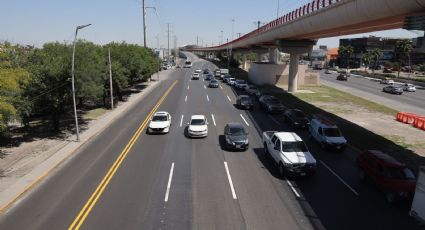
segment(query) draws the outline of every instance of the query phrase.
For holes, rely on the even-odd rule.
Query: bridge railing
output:
[[[229,44],[237,42],[241,40],[243,40],[253,35],[262,33],[271,29],[299,18],[336,3],[342,0],[313,0],[313,1],[305,5],[286,14],[282,16],[277,19],[270,22],[265,25],[238,38],[222,45],[220,46],[225,46]]]

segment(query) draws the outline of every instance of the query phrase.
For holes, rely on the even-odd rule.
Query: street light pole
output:
[[[77,112],[76,108],[75,89],[75,82],[74,77],[75,79],[74,73],[75,55],[76,40],[78,32],[78,30],[89,26],[92,24],[86,24],[88,25],[77,26],[75,31],[75,35],[73,43],[72,63],[72,68],[71,72],[72,76],[72,87],[73,103],[74,113],[76,129],[76,137],[78,142],[80,141],[79,134],[79,130]]]

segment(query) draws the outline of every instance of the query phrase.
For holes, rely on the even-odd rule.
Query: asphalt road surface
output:
[[[324,71],[321,71],[321,81],[322,83],[353,94],[367,99],[400,111],[409,112],[425,115],[425,87],[416,86],[417,89],[416,92],[405,92],[401,95],[395,95],[383,92],[382,91],[383,87],[387,86],[376,81],[370,80],[359,76],[357,77],[355,76],[349,77],[348,81],[340,81],[336,80],[337,74],[325,74]]]
[[[219,88],[212,89],[205,87],[208,82],[189,79],[195,68],[216,68],[212,64],[188,54],[191,59],[195,60],[193,69],[175,69],[171,77],[108,128],[83,147],[69,160],[26,196],[0,217],[0,229],[202,229],[419,229],[417,223],[407,215],[408,209],[387,204],[381,192],[369,184],[360,183],[354,162],[357,151],[350,146],[345,153],[339,154],[325,152],[308,139],[307,131],[297,131],[305,140],[318,161],[318,173],[311,178],[280,178],[270,159],[264,157],[260,132],[267,130],[291,131],[278,115],[269,116],[257,107],[251,112],[239,110],[234,107],[236,94],[240,94],[221,82]],[[250,148],[245,152],[230,152],[223,150],[223,127],[230,122],[241,122],[249,132]],[[155,110],[169,112],[173,117],[170,133],[163,135],[147,135],[144,130],[146,121]],[[186,124],[192,114],[204,114],[209,122],[208,138],[190,139],[184,136]]]

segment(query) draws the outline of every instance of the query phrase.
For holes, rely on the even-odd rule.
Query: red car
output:
[[[359,176],[361,180],[368,179],[379,187],[385,194],[386,200],[390,203],[400,200],[412,200],[414,193],[416,184],[416,180],[415,176],[411,170],[407,168],[405,164],[401,163],[389,155],[377,150],[366,150],[357,157],[356,163],[359,168]]]

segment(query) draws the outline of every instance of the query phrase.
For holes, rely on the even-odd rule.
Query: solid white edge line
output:
[[[170,191],[171,183],[173,175],[174,166],[174,162],[173,161],[171,167],[170,171],[169,178],[168,182],[165,196],[164,201],[167,202],[168,202],[169,192]]]
[[[268,117],[273,121],[279,125],[281,125],[281,123],[274,118],[274,117],[269,114]]]
[[[229,96],[227,95],[226,95],[229,101],[231,102],[231,100]]]
[[[189,84],[187,87],[187,90],[189,90]]]
[[[180,127],[182,127],[184,115],[182,114],[180,123]]]
[[[295,195],[299,198],[302,197],[300,195],[296,190],[292,184],[289,180],[285,179],[287,183]]]
[[[249,125],[249,124],[243,116],[244,115],[240,114],[241,117],[246,124],[248,127]]]
[[[185,97],[185,102],[187,102],[187,94]]]
[[[323,165],[335,176],[347,187],[357,196],[359,196],[358,192],[356,191],[338,175],[326,164],[321,160],[319,160],[322,164]]]
[[[221,85],[219,86],[222,90],[223,89]]]
[[[227,163],[228,162],[224,161],[225,168],[227,173],[228,179],[230,186],[233,198],[233,199],[237,199],[237,198],[233,184],[232,179],[230,175],[230,174]]]
[[[207,101],[209,101],[209,99],[208,95],[206,95]]]
[[[215,117],[214,119],[214,114],[211,114],[214,126],[216,126]]]

